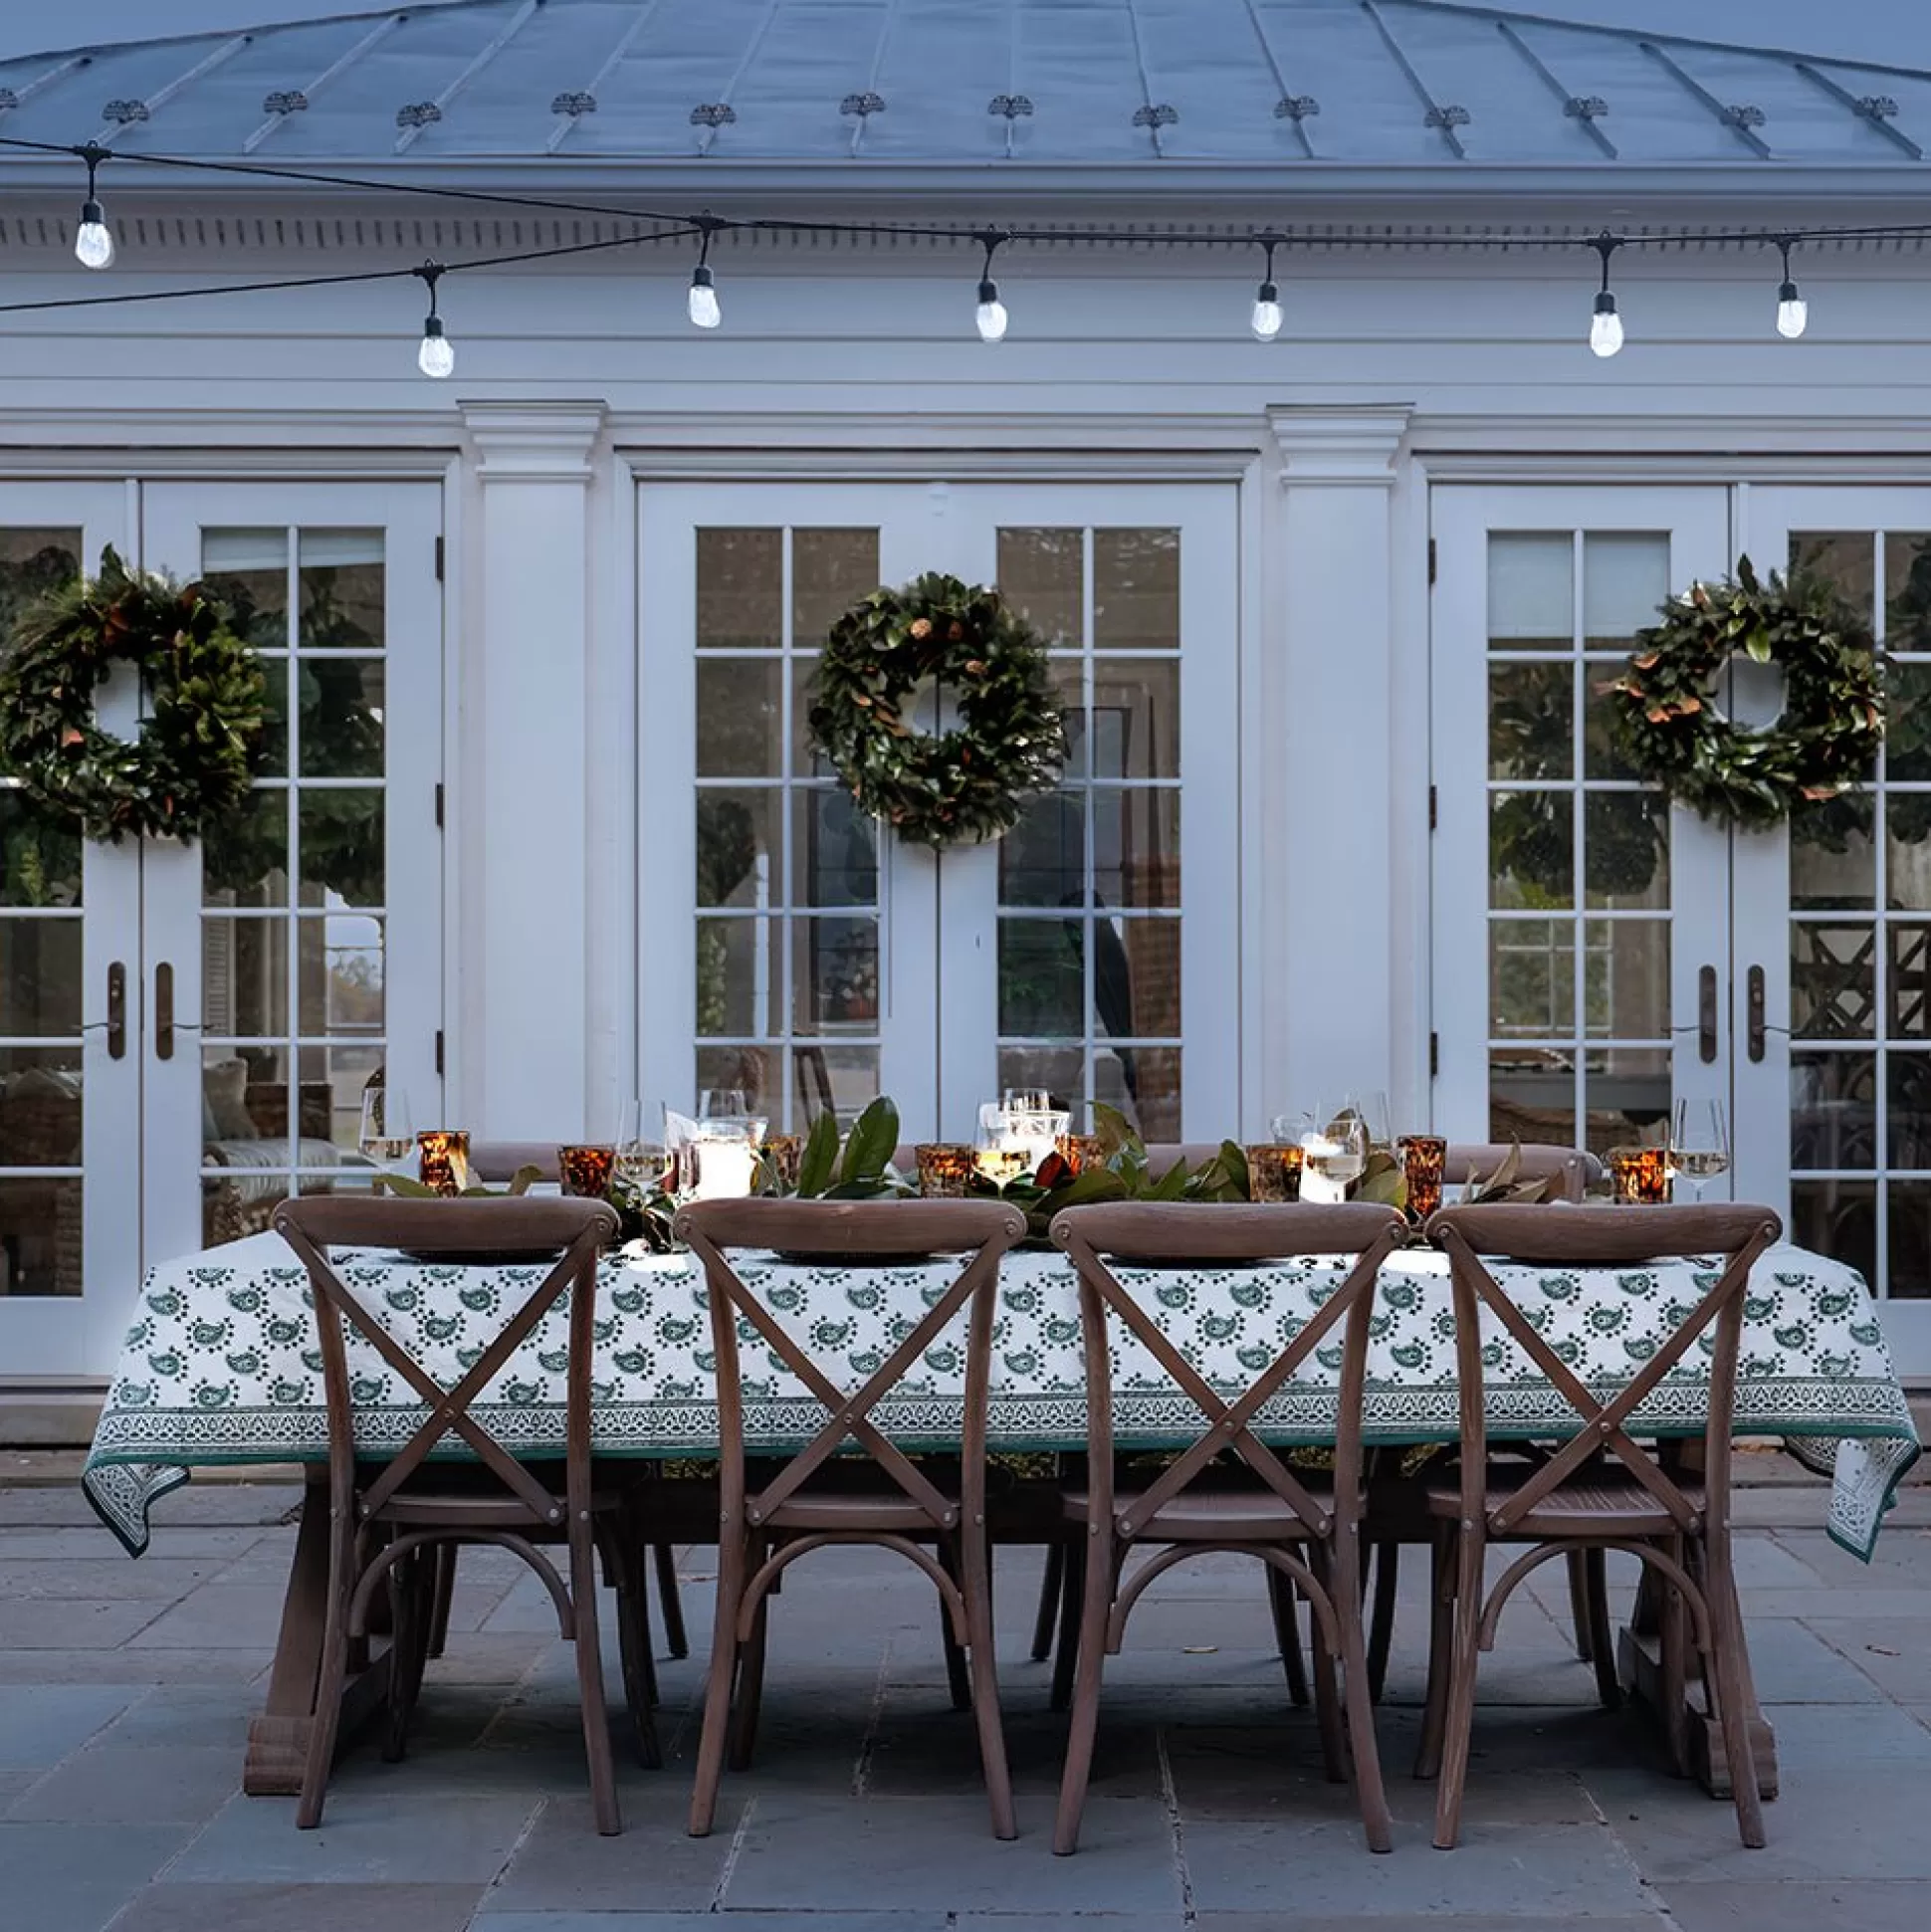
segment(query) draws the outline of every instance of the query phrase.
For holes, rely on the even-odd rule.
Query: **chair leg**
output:
[[[1305,1707],[1309,1700],[1309,1687],[1301,1641],[1295,1587],[1293,1581],[1269,1564],[1266,1569],[1271,1610],[1278,1651],[1281,1658],[1291,1704],[1297,1707]]]
[[[1386,1796],[1375,1728],[1374,1703],[1370,1692],[1362,1610],[1359,1543],[1338,1549],[1329,1568],[1334,1583],[1330,1595],[1338,1625],[1343,1681],[1343,1699],[1353,1760],[1354,1778],[1368,1843],[1373,1852],[1392,1850],[1392,1817]]]
[[[672,1659],[684,1659],[688,1654],[688,1639],[681,1603],[674,1547],[665,1543],[657,1543],[653,1550],[658,1591],[668,1653]]]
[[[435,1594],[441,1571],[439,1560],[448,1546],[440,1544],[415,1550],[391,1567],[387,1579],[391,1617],[390,1683],[381,1756],[385,1762],[397,1763],[405,1756],[407,1731],[419,1694],[434,1627]]]
[[[1338,1659],[1332,1654],[1318,1617],[1311,1617],[1312,1691],[1326,1773],[1329,1783],[1347,1783],[1348,1771],[1344,1724],[1336,1677]],[[1317,1577],[1334,1600],[1333,1571],[1313,1551]]]
[[[1083,1577],[1070,1720],[1052,1849],[1060,1856],[1075,1851],[1094,1751],[1109,1614],[1118,1567],[1114,1550],[1098,1547],[1102,1538],[1089,1535],[1076,1551],[1075,1562]]]
[[[1064,1542],[1056,1539],[1046,1545],[1045,1564],[1029,1654],[1032,1661],[1042,1661],[1052,1653],[1054,1633],[1057,1621],[1065,1561]]]
[[[1464,1529],[1456,1533],[1456,1579],[1452,1642],[1433,1842],[1437,1848],[1453,1848],[1457,1840],[1470,1751],[1484,1586],[1484,1540],[1477,1532]]]
[[[724,1765],[739,1647],[736,1632],[751,1553],[746,1540],[733,1525],[724,1525],[721,1532],[712,1648],[695,1772],[688,1832],[693,1836],[707,1836],[712,1829]]]
[[[1607,1553],[1600,1548],[1571,1553],[1573,1589],[1576,1561],[1580,1557],[1584,1581],[1584,1611],[1590,1639],[1589,1660],[1594,1664],[1600,1702],[1607,1711],[1620,1707],[1621,1695],[1616,1669],[1613,1634],[1607,1595]]]
[[[1735,1590],[1726,1527],[1717,1535],[1703,1539],[1703,1577],[1711,1646],[1710,1662],[1740,1837],[1746,1848],[1761,1848],[1766,1842],[1760,1786],[1751,1734],[1753,1707],[1745,1632]]]
[[[1048,1706],[1055,1712],[1067,1711],[1071,1704],[1083,1610],[1086,1550],[1084,1540],[1068,1544],[1061,1579],[1057,1647]]]
[[[990,1549],[982,1533],[967,1532],[955,1560],[964,1602],[970,1665],[970,1695],[995,1837],[1011,1840],[1018,1832],[999,1703],[990,1591]]]
[[[1578,1659],[1584,1662],[1595,1662],[1597,1658],[1594,1629],[1591,1609],[1588,1552],[1578,1546],[1567,1553],[1566,1561],[1575,1648]]]
[[[627,1521],[621,1519],[605,1541],[605,1561],[614,1585],[620,1662],[626,1703],[638,1762],[646,1769],[661,1769],[662,1757],[652,1714],[657,1699],[652,1661],[648,1598],[638,1552]]]
[[[591,1523],[573,1520],[569,1527],[570,1590],[571,1617],[593,1816],[599,1835],[616,1835],[622,1828],[615,1783],[613,1756],[599,1642],[597,1558]]]
[[[1430,1551],[1430,1629],[1426,1692],[1421,1733],[1412,1775],[1418,1780],[1431,1780],[1439,1774],[1454,1635],[1454,1560],[1452,1531],[1444,1525],[1436,1528]]]
[[[331,1530],[327,1602],[315,1707],[296,1818],[297,1828],[315,1828],[321,1822],[333,1759],[349,1656],[347,1610],[357,1576],[356,1533],[351,1523],[337,1519]]]
[[[749,1639],[741,1645],[737,1678],[737,1694],[732,1726],[728,1767],[735,1773],[750,1768],[760,1714],[770,1593],[760,1599]],[[761,1566],[770,1553],[770,1544],[760,1538],[751,1544],[750,1562],[752,1571]]]
[[[958,1712],[971,1708],[971,1694],[965,1649],[959,1642],[943,1593],[940,1598],[940,1623],[952,1708]],[[942,1540],[937,1551],[941,1567],[957,1586],[961,1585],[957,1560],[949,1541]]]
[[[453,1595],[453,1589],[460,1546],[453,1542],[434,1545],[435,1566],[428,1640],[427,1658],[441,1658],[445,1653]]]
[[[1373,1593],[1371,1619],[1367,1640],[1367,1663],[1371,1696],[1377,1704],[1383,1699],[1391,1650],[1396,1603],[1400,1545],[1393,1538],[1375,1541],[1370,1547]]]

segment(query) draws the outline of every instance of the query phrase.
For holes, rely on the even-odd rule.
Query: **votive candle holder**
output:
[[[1249,1145],[1243,1149],[1247,1166],[1249,1199],[1256,1202],[1283,1203],[1299,1200],[1303,1154],[1299,1147],[1268,1143]]]
[[[1098,1168],[1104,1165],[1104,1144],[1100,1136],[1063,1133],[1056,1138],[1054,1150],[1075,1176],[1091,1168]]]
[[[766,1137],[761,1146],[761,1154],[767,1170],[778,1190],[787,1193],[795,1190],[800,1171],[803,1142],[803,1137],[795,1134],[773,1134]]]
[[[608,1191],[615,1164],[615,1146],[600,1144],[560,1145],[557,1150],[558,1169],[561,1192],[565,1195],[602,1198]]]
[[[421,1183],[446,1196],[460,1195],[470,1184],[469,1150],[470,1136],[466,1130],[424,1130],[417,1135],[418,1175]]]
[[[966,1144],[918,1144],[915,1150],[921,1195],[930,1198],[958,1198],[966,1195],[973,1168],[973,1149]]]
[[[1609,1149],[1607,1158],[1612,1198],[1616,1204],[1663,1204],[1671,1199],[1671,1187],[1666,1149],[1658,1146],[1623,1146]]]
[[[1405,1137],[1399,1144],[1405,1185],[1407,1211],[1417,1221],[1426,1221],[1441,1205],[1448,1143],[1441,1137],[1417,1135]]]

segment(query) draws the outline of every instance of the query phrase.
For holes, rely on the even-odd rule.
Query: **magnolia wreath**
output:
[[[1066,752],[1060,706],[1041,639],[988,587],[969,586],[949,575],[930,573],[901,588],[872,591],[838,619],[824,645],[812,685],[808,724],[812,746],[826,757],[862,811],[883,817],[905,839],[934,846],[998,837],[1018,822],[1028,797],[1054,785]],[[908,705],[932,686],[956,708],[957,724],[930,734],[907,720]]]
[[[129,570],[109,546],[97,578],[75,577],[32,602],[15,621],[0,667],[0,758],[30,798],[92,839],[117,842],[124,834],[194,838],[241,803],[259,764],[268,687],[254,650],[231,630],[228,611],[198,583],[180,585],[157,573]],[[94,720],[96,690],[116,664],[134,668],[149,703],[133,741],[105,732]]]
[[[1618,746],[1636,773],[1705,817],[1761,830],[1780,823],[1802,801],[1828,800],[1867,776],[1885,729],[1884,697],[1871,631],[1825,584],[1784,581],[1775,571],[1763,582],[1743,556],[1734,581],[1695,584],[1663,606],[1661,623],[1637,634],[1636,649],[1619,677],[1607,687]],[[1778,719],[1764,728],[1745,727],[1726,717],[1710,695],[1716,677],[1736,655],[1783,671],[1786,695]]]

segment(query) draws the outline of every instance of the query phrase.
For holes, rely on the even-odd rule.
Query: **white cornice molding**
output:
[[[1396,479],[1396,462],[1414,415],[1411,403],[1289,407],[1270,409],[1267,419],[1281,457],[1283,487],[1355,487],[1392,489]]]
[[[478,457],[477,474],[482,484],[550,482],[588,484],[594,475],[592,456],[605,430],[608,409],[601,401],[554,402],[469,402],[459,403],[468,439]]]

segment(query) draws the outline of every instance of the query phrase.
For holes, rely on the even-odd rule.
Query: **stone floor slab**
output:
[[[161,1869],[189,1837],[194,1827],[183,1825],[102,1825],[0,1823],[0,1900],[4,1900],[5,1924],[31,1932],[101,1932],[114,1913]]]
[[[157,1884],[138,1893],[111,1929],[116,1932],[465,1932],[483,1892],[479,1886],[396,1883],[265,1884],[234,1882]]]
[[[1921,1932],[1926,1917],[1925,1886],[1919,1880],[1811,1882],[1795,1880],[1756,1882],[1746,1880],[1714,1884],[1670,1884],[1659,1892],[1678,1932]]]
[[[122,1554],[121,1567],[107,1575],[96,1560],[23,1557],[0,1542],[0,1600],[19,1599],[73,1601],[108,1599],[123,1603],[144,1602],[172,1603],[213,1578],[226,1567],[223,1559],[148,1558],[129,1563]]]
[[[239,1792],[241,1756],[233,1746],[123,1746],[100,1743],[81,1751],[50,1772],[12,1803],[5,1816],[11,1820],[99,1824],[202,1824]]]
[[[472,1932],[947,1932],[955,1922],[946,1912],[821,1912],[817,1910],[689,1912],[572,1911],[549,1912],[486,1908],[473,1922]],[[1114,1919],[1083,1920],[1086,1932],[1137,1932]],[[1044,1931],[1069,1921],[1033,1920]],[[998,1921],[985,1921],[986,1932],[994,1932]],[[961,1928],[978,1924],[975,1920],[959,1920]],[[1014,1921],[1005,1920],[1005,1932],[1014,1932]]]
[[[156,1603],[110,1599],[66,1600],[0,1599],[0,1653],[42,1650],[109,1649],[122,1645],[165,1610]]]
[[[659,1780],[659,1790],[643,1795],[623,1793],[624,1833],[602,1838],[594,1830],[587,1797],[552,1799],[545,1803],[490,1897],[490,1910],[632,1913],[648,1907],[663,1911],[708,1911],[719,1896],[732,1852],[741,1807],[729,1794],[720,1807],[715,1832],[702,1840],[687,1835],[688,1784]]]
[[[22,1684],[0,1686],[0,1768],[51,1768],[120,1716],[138,1693],[116,1686],[94,1684]]]
[[[119,1746],[222,1747],[239,1757],[246,1744],[250,1722],[262,1710],[262,1697],[243,1684],[219,1685],[163,1685],[138,1694],[100,1736],[99,1744]]]

